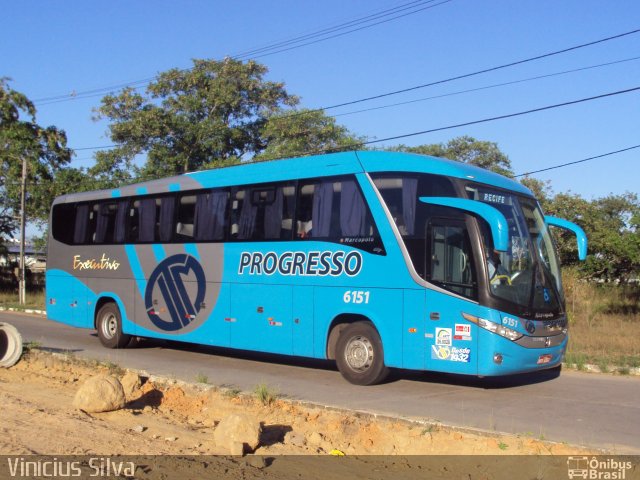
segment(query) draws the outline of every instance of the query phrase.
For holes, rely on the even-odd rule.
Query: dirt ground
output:
[[[73,398],[80,385],[92,375],[106,372],[120,378],[126,373],[117,366],[79,360],[75,357],[30,350],[15,367],[0,370],[0,455],[173,455],[186,456],[229,455],[227,450],[215,444],[213,433],[218,422],[231,413],[245,412],[262,423],[262,434],[255,454],[271,458],[286,455],[328,456],[341,452],[347,456],[378,455],[568,455],[598,453],[592,450],[542,441],[530,437],[462,432],[439,425],[415,424],[307,406],[285,399],[275,399],[270,403],[260,401],[255,394],[238,392],[201,384],[187,384],[170,380],[148,379],[128,397],[126,407],[115,412],[88,414],[72,407]],[[217,461],[232,471],[235,467],[246,478],[246,458],[222,457]],[[290,465],[285,470],[294,476],[295,468]],[[254,471],[262,473],[272,470],[272,466]],[[309,473],[308,466],[300,465],[299,470]]]

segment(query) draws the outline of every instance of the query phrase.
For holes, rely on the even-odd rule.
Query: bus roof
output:
[[[478,167],[451,160],[411,153],[376,151],[356,151],[268,161],[254,162],[222,168],[192,172],[181,175],[125,186],[115,189],[70,194],[57,198],[54,203],[60,203],[136,195],[153,194],[204,188],[211,188],[238,185],[370,172],[411,172],[428,173],[466,179],[532,196],[532,192],[521,184],[506,177]]]

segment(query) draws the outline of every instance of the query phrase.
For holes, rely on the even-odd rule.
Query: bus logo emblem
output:
[[[200,264],[193,256],[185,254],[178,254],[169,257],[164,260],[154,269],[148,281],[145,293],[145,307],[150,320],[158,328],[165,331],[176,331],[186,327],[195,319],[202,306],[205,295],[206,285],[204,270]],[[164,303],[164,308],[158,304]]]

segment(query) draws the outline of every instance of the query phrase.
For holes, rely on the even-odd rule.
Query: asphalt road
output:
[[[435,420],[450,425],[519,434],[555,441],[604,448],[620,453],[640,454],[640,378],[593,374],[569,371],[532,374],[485,380],[452,375],[409,372],[396,372],[388,383],[371,387],[359,387],[346,383],[331,362],[327,362],[165,342],[148,341],[139,348],[122,350],[109,350],[102,347],[93,331],[78,329],[53,322],[39,316],[1,312],[0,321],[13,324],[21,333],[25,341],[37,341],[46,349],[54,351],[71,351],[79,356],[114,362],[121,366],[193,382],[198,374],[206,375],[210,383],[236,387],[250,392],[257,384],[265,383],[288,397],[318,404],[399,417]]]

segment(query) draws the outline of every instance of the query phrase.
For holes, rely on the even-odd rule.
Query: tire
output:
[[[121,315],[116,304],[112,303],[107,303],[100,308],[97,315],[96,323],[97,333],[101,343],[107,348],[114,349],[118,349],[125,348],[131,340],[131,336],[122,332],[122,326]]]
[[[339,371],[346,380],[355,385],[373,385],[381,382],[387,377],[389,370],[384,364],[384,357],[381,339],[372,324],[368,322],[356,322],[345,327],[342,331],[336,345],[336,361]]]
[[[18,330],[13,325],[6,323],[0,323],[0,367],[7,368],[11,367],[19,361],[23,352],[23,340]]]

